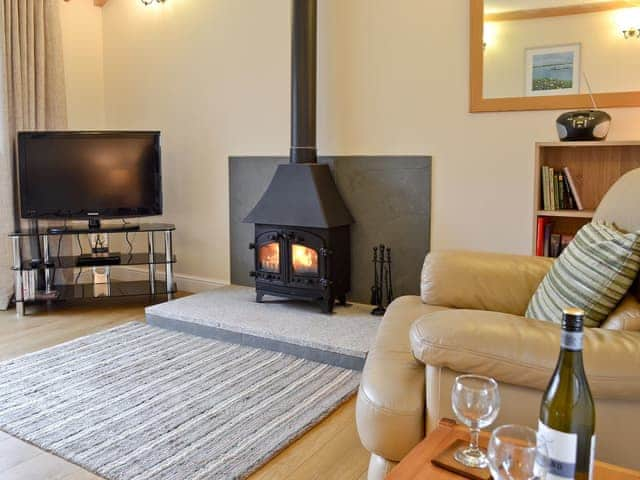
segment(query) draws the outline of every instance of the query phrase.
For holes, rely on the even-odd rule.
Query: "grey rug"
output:
[[[284,301],[265,296],[265,303],[255,303],[255,289],[247,287],[228,286],[182,298],[146,308],[146,320],[153,325],[215,339],[283,352],[311,360],[361,371],[368,351],[377,331],[380,318],[370,315],[371,305],[352,304],[345,307],[337,306],[333,315],[322,314],[317,305],[304,302]]]
[[[109,479],[120,480],[191,480],[244,478],[323,418],[355,392],[360,376],[356,372],[279,353],[200,338],[139,323],[132,323],[0,364],[0,429]]]

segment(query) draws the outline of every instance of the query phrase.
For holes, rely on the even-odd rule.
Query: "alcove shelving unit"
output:
[[[534,199],[533,205],[534,213],[532,252],[536,255],[537,225],[539,217],[547,217],[553,224],[553,233],[564,235],[574,235],[585,224],[591,221],[595,211],[601,200],[612,185],[626,172],[640,167],[640,141],[602,141],[600,142],[549,142],[536,144]],[[584,210],[558,210],[548,211],[543,209],[542,174],[542,166],[548,166],[558,171],[568,166],[583,204]]]

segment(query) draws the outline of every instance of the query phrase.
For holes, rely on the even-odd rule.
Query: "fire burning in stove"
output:
[[[260,247],[259,252],[259,268],[263,271],[276,273],[280,271],[280,251],[278,243],[275,242],[266,244]]]
[[[315,250],[302,245],[294,244],[292,247],[292,263],[294,272],[305,274],[305,273],[314,274],[318,274],[318,254]]]

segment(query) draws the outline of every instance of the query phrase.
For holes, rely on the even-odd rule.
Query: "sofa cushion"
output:
[[[444,368],[459,372],[490,376],[499,382],[544,391],[551,377],[558,358],[561,330],[558,325],[550,322],[534,320],[508,314],[471,310],[451,310],[425,315],[414,323],[411,330],[411,341],[415,357],[430,366]],[[595,399],[612,399],[637,402],[640,397],[640,334],[633,332],[607,330],[600,328],[589,328],[584,335],[584,363],[592,393]]]
[[[622,330],[640,332],[640,303],[636,297],[633,294],[629,293],[623,299],[616,308],[601,325],[601,328],[612,330]]]
[[[635,279],[640,268],[640,235],[636,233],[624,233],[612,226],[601,223],[589,223],[580,229],[575,238],[562,253],[543,280],[531,299],[526,313],[527,317],[559,323],[562,316],[562,310],[567,307],[577,307],[585,310],[585,325],[589,327],[598,327],[608,316],[627,292]]]
[[[458,308],[495,311],[523,315],[534,292],[553,264],[553,260],[549,258],[492,253],[459,251],[436,251],[427,255],[422,269],[421,286],[422,301],[427,304]]]
[[[383,318],[373,345],[367,357],[357,401],[356,417],[359,435],[364,446],[371,452],[392,461],[399,461],[424,437],[425,417],[425,379],[424,366],[413,357],[410,346],[409,333],[412,323],[423,315],[445,309],[424,304],[418,296],[406,296],[395,300],[388,308]]]

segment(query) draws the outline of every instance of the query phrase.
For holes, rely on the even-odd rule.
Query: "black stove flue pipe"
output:
[[[292,57],[291,80],[292,84],[291,95],[291,138],[290,163],[317,163],[316,134],[316,91],[317,59],[317,0],[292,0]]]

